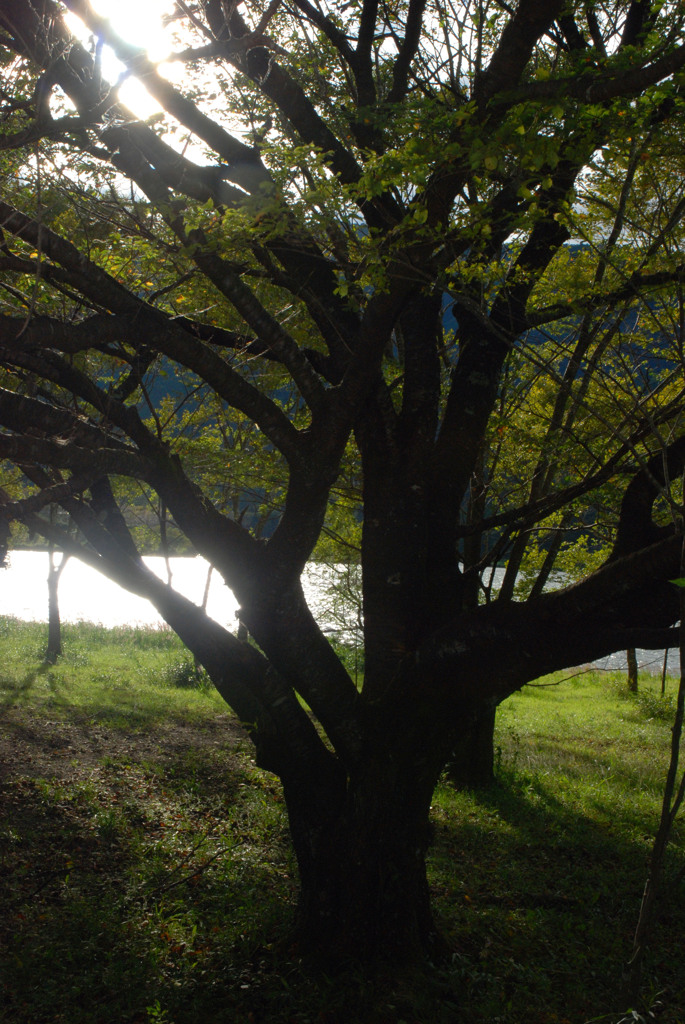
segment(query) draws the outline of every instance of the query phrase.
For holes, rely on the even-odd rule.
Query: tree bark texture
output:
[[[59,603],[59,581],[68,557],[63,553],[59,564],[55,566],[54,549],[50,546],[49,553],[49,562],[47,582],[48,594],[48,637],[45,655],[45,662],[53,665],[62,654],[62,642],[61,623]]]
[[[430,836],[429,813],[433,785],[426,778],[421,785],[408,757],[402,768],[380,763],[369,764],[361,776],[350,779],[343,799],[331,821],[323,827],[320,816],[311,816],[299,795],[285,790],[298,861],[301,887],[297,922],[298,934],[304,950],[326,957],[393,961],[412,960],[437,953],[440,943],[432,915],[426,871],[426,854]]]
[[[450,754],[446,769],[449,780],[458,788],[477,789],[490,787],[495,779],[495,737],[496,707],[485,705],[472,727],[462,740],[456,743]]]
[[[627,664],[628,690],[633,693],[638,693],[638,666],[635,648],[628,648],[626,653],[627,655]]]

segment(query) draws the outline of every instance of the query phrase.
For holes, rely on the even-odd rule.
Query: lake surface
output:
[[[110,626],[129,625],[160,627],[165,624],[150,602],[130,593],[75,558],[70,558],[62,573],[59,584],[60,615],[63,622],[90,621]],[[15,551],[9,554],[9,568],[0,571],[0,615],[10,615],[24,620],[47,621],[47,591],[48,557],[47,552]],[[197,604],[201,605],[207,579],[208,563],[200,556],[193,558],[170,558],[173,587]],[[236,613],[238,602],[217,573],[212,573],[207,608],[210,616],[233,632],[237,627]],[[327,569],[312,565],[304,578],[305,591],[313,609],[321,611]],[[664,651],[637,651],[639,665],[644,670],[660,674],[663,665]],[[596,663],[603,668],[621,669],[626,667],[625,652],[619,652]],[[163,557],[149,556],[143,560],[159,577],[166,580],[166,565]],[[674,649],[668,655],[669,674],[679,673],[678,650]],[[340,623],[326,615],[324,625],[328,632],[339,632]]]
[[[111,626],[125,625],[162,626],[163,621],[149,601],[128,592],[76,558],[69,558],[59,580],[59,597],[60,615],[63,622],[89,621]],[[0,614],[11,615],[24,620],[47,621],[47,595],[48,552],[12,551],[9,555],[9,568],[0,572]],[[206,583],[208,563],[201,558],[171,558],[172,586],[197,604],[201,604]],[[237,603],[231,591],[224,585],[217,573],[212,573],[207,609],[209,614],[222,624],[234,628]],[[151,556],[143,560],[161,578],[167,580],[164,558]]]

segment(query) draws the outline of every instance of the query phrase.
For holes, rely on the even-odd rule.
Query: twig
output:
[[[611,671],[609,670],[600,669],[594,666],[588,666],[574,673],[556,681],[540,683],[541,682],[532,682],[524,684],[526,686],[540,688],[558,686],[565,682],[586,674],[593,672],[604,671]]]

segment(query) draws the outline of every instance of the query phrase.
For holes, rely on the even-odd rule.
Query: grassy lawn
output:
[[[618,995],[622,963],[629,954],[667,760],[673,699],[658,696],[658,681],[641,677],[638,697],[628,694],[621,676],[591,673],[555,685],[531,686],[501,707],[498,728],[498,783],[489,793],[459,793],[446,784],[435,793],[430,876],[437,915],[454,951],[451,963],[428,979],[407,977],[400,986],[349,974],[319,976],[305,970],[287,936],[295,899],[295,875],[282,799],[274,778],[254,767],[249,745],[221,699],[195,673],[189,655],[171,633],[83,626],[64,628],[65,653],[56,666],[43,666],[44,627],[0,619],[0,1020],[9,1024],[200,1024],[363,1024],[481,1024],[582,1024],[589,1021],[618,1024],[627,1010]],[[645,1020],[685,1023],[685,828],[679,821],[669,855],[661,912],[645,967]]]

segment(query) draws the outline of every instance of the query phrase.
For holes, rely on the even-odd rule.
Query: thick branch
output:
[[[337,774],[339,770],[292,691],[275,673],[266,659],[251,645],[241,641],[207,616],[204,611],[162,581],[139,559],[130,557],[101,525],[86,504],[64,501],[65,505],[93,548],[81,546],[67,534],[26,509],[17,516],[19,502],[10,507],[2,501],[0,511],[13,514],[36,532],[57,544],[66,553],[77,557],[129,591],[148,599],[204,666],[220,693],[236,713],[256,744],[260,766],[279,774],[284,781],[314,786],[318,772]]]
[[[357,90],[357,107],[371,107],[376,100],[376,94],[371,56],[371,51],[375,33],[378,8],[378,0],[363,0],[362,8],[357,29],[357,44],[353,66]]]
[[[42,434],[53,435],[61,446],[80,445],[83,450],[95,450],[105,447],[112,451],[113,455],[120,454],[124,456],[134,453],[119,440],[114,438],[104,430],[90,423],[70,410],[0,388],[0,424],[9,430],[23,431],[37,439]]]
[[[307,0],[295,0],[295,5],[306,15],[307,19],[325,35],[344,59],[350,67],[354,60],[354,51],[350,44],[347,36],[320,10]]]
[[[399,49],[393,69],[393,77],[392,86],[387,98],[388,103],[400,103],[406,95],[412,62],[418,51],[421,40],[421,32],[423,25],[423,19],[427,0],[410,0],[405,21],[405,34]]]
[[[630,646],[672,641],[671,629],[680,614],[676,588],[668,581],[677,575],[683,536],[674,532],[660,542],[608,563],[583,581],[524,603],[493,603],[458,618],[427,641],[417,655],[429,673],[433,664],[436,675],[436,702],[446,715],[457,712],[466,698],[481,701],[488,697],[499,702],[530,680],[573,665],[588,663]],[[455,694],[448,666],[458,666],[462,683]]]
[[[43,252],[48,257],[68,269],[70,273],[70,283],[100,306],[106,305],[114,312],[124,313],[137,312],[145,305],[108,274],[91,261],[72,244],[51,230],[44,224],[27,216],[5,202],[0,201],[0,226]]]
[[[553,103],[571,99],[590,104],[606,103],[617,98],[632,98],[681,70],[685,65],[685,43],[652,63],[613,72],[610,61],[603,65],[599,71],[563,78],[532,82],[516,89],[506,89],[506,83],[502,86],[503,94],[498,102],[510,106],[526,102],[536,102]]]
[[[517,83],[531,56],[534,46],[545,32],[549,29],[564,7],[564,0],[521,0],[512,16],[503,29],[497,47],[490,60],[489,65],[475,85],[474,98],[482,113],[492,98],[504,90],[511,91],[513,83]]]
[[[70,469],[80,474],[85,472],[94,478],[99,473],[105,472],[142,480],[151,479],[151,468],[149,462],[134,454],[103,448],[96,450],[82,448],[68,440],[59,441],[50,441],[39,438],[14,436],[0,433],[0,459],[6,459],[20,464],[39,465]],[[7,417],[2,416],[3,423]]]

